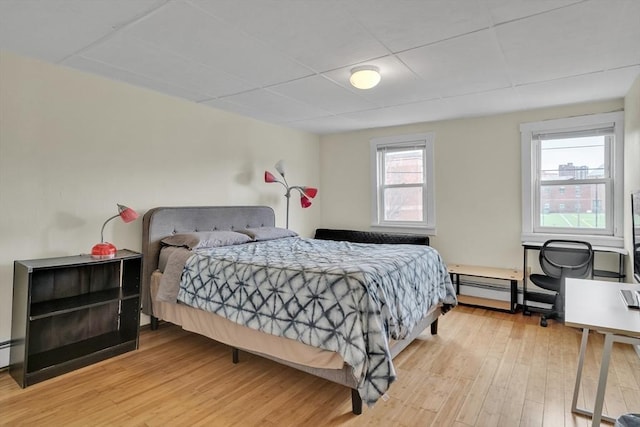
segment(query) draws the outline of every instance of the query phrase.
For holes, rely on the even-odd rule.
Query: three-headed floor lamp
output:
[[[93,246],[91,253],[91,256],[96,259],[109,259],[115,257],[117,250],[114,244],[108,242],[104,242],[104,236],[103,238],[104,229],[107,223],[115,218],[120,217],[126,223],[134,221],[138,216],[136,211],[124,205],[117,204],[118,212],[119,213],[107,219],[104,223],[101,230],[101,242]]]
[[[276,163],[275,168],[281,176],[283,180],[278,180],[273,174],[265,170],[264,179],[265,183],[279,183],[285,188],[286,206],[286,227],[288,230],[289,222],[289,203],[292,190],[297,190],[300,194],[300,202],[302,208],[309,208],[312,204],[311,200],[317,195],[318,189],[313,187],[299,186],[290,186],[287,182],[285,176],[285,169],[283,160],[281,160]]]

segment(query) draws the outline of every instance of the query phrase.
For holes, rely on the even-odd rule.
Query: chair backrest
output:
[[[545,242],[540,251],[539,256],[540,264],[544,273],[550,277],[559,278],[571,277],[576,278],[585,278],[592,277],[593,271],[593,250],[591,244],[583,241],[565,240],[560,240],[556,239]]]

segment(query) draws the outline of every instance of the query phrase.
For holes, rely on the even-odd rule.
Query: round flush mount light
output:
[[[350,83],[355,87],[359,89],[370,89],[376,86],[381,80],[381,76],[378,68],[374,66],[360,66],[352,69],[351,72]]]

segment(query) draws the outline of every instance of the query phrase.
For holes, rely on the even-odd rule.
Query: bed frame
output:
[[[158,325],[157,319],[153,314],[153,310],[150,287],[152,274],[158,267],[161,239],[175,233],[199,231],[228,230],[275,225],[275,215],[272,208],[265,206],[221,206],[209,207],[160,207],[149,210],[143,217],[143,233],[142,250],[143,254],[142,311],[151,317],[151,328],[156,329]],[[357,389],[357,382],[352,373],[351,367],[346,365],[341,369],[321,369],[294,363],[248,349],[243,350],[351,388],[352,402],[352,410],[354,414],[362,414],[362,401]],[[410,344],[430,324],[432,334],[437,334],[437,321],[441,310],[437,308],[430,312],[404,340],[394,342],[391,348],[392,357],[394,357]],[[384,233],[365,233],[378,243],[385,243]],[[348,240],[340,233],[327,237],[325,232],[324,238]],[[232,356],[233,363],[238,363],[238,349],[233,347]],[[388,243],[404,243],[390,238]],[[359,232],[355,232],[360,240],[364,237]]]

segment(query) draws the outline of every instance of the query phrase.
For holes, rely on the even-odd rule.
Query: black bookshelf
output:
[[[142,264],[142,255],[134,251],[120,250],[113,259],[93,259],[88,255],[20,261],[14,261],[14,285],[12,327],[12,346],[10,352],[10,373],[20,386],[24,387],[87,365],[137,348],[139,332],[140,284]]]

